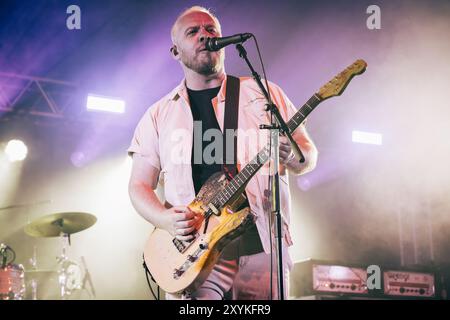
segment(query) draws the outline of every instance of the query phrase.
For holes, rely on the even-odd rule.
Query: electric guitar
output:
[[[224,247],[234,239],[243,233],[254,221],[253,215],[248,207],[238,211],[237,209],[244,203],[245,199],[243,192],[248,182],[269,159],[270,146],[266,145],[232,180],[228,180],[224,174],[219,172],[211,176],[205,183],[196,197],[188,206],[193,212],[200,214],[202,218],[195,227],[194,239],[190,241],[180,241],[164,230],[156,228],[151,234],[144,248],[144,257],[145,263],[152,277],[163,290],[170,293],[192,292],[204,282],[218,259]],[[357,60],[325,85],[306,102],[290,120],[287,125],[291,133],[300,125],[319,103],[331,97],[340,95],[354,76],[364,72],[367,65],[364,60]]]

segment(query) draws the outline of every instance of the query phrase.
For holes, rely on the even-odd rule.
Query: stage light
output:
[[[356,143],[372,144],[377,145],[382,145],[382,134],[377,133],[373,133],[360,131],[354,131],[356,130],[352,131],[352,141]]]
[[[125,101],[116,98],[106,97],[89,94],[87,98],[87,104],[86,106],[88,110],[102,111],[116,113],[125,113]]]
[[[28,149],[24,142],[20,140],[13,139],[8,142],[5,148],[5,153],[7,156],[9,161],[11,162],[15,162],[24,160],[26,158],[28,151]]]

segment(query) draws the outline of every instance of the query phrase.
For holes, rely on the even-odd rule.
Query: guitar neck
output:
[[[317,94],[314,94],[296,113],[288,122],[287,125],[291,134],[293,133],[293,132],[306,118],[315,108],[322,101],[318,96]]]
[[[288,122],[287,126],[291,134],[306,118],[315,108],[320,102],[331,97],[336,96],[341,94],[354,76],[361,74],[366,70],[367,64],[364,60],[359,59],[336,76],[326,84],[320,88],[319,92],[313,95],[296,113]],[[227,184],[225,188],[218,193],[214,198],[212,202],[217,207],[221,207],[227,203],[238,191],[241,191],[246,184],[264,164],[268,161],[270,153],[269,145],[266,145],[239,173]]]
[[[265,163],[269,160],[270,150],[270,144],[267,144],[229,183],[228,183],[226,187],[215,196],[212,202],[216,207],[221,207],[227,203],[237,191],[242,189],[247,183]],[[322,100],[318,96],[317,94],[314,94],[296,113],[289,121],[287,125],[291,134],[293,133],[296,128],[300,125]]]

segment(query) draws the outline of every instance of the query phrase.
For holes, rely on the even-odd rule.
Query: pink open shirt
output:
[[[195,197],[194,185],[192,178],[191,159],[193,131],[193,118],[190,109],[188,95],[184,80],[180,85],[149,108],[139,122],[128,150],[129,154],[138,153],[147,158],[150,164],[160,170],[160,182],[164,187],[165,200],[174,206],[181,205],[188,205]],[[238,128],[243,131],[238,132],[238,144],[237,149],[238,169],[246,165],[268,142],[269,135],[268,130],[259,130],[259,124],[270,124],[270,115],[265,109],[266,101],[253,78],[240,78],[239,119]],[[270,207],[264,192],[268,187],[268,162],[249,182],[245,189],[251,209],[257,215],[256,224],[265,252],[270,253],[269,218]],[[290,246],[292,242],[289,232],[290,212],[290,199],[289,184],[286,170],[281,165],[280,174],[281,209],[284,221],[284,235],[285,245]],[[287,121],[298,111],[277,84],[269,83],[272,101],[279,107],[282,117]],[[226,83],[225,79],[218,94],[212,102],[219,125],[223,131]],[[294,133],[294,139],[300,141],[302,130],[297,129]]]

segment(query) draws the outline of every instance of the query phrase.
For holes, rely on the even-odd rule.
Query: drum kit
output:
[[[24,230],[27,235],[38,238],[45,237],[59,237],[62,245],[62,253],[56,258],[58,269],[37,269],[36,250],[35,246],[33,256],[29,261],[32,268],[25,269],[22,264],[14,264],[16,255],[13,249],[4,243],[0,244],[0,300],[22,300],[26,298],[26,289],[25,280],[28,279],[31,293],[31,299],[37,300],[38,276],[53,275],[57,276],[59,296],[60,299],[69,299],[74,292],[83,289],[85,283],[89,275],[85,267],[84,278],[82,269],[78,263],[68,258],[67,250],[71,243],[71,235],[84,230],[90,227],[96,223],[97,219],[94,215],[82,212],[64,212],[44,216],[35,220],[25,226]],[[95,295],[93,287],[91,287],[92,294]],[[83,259],[84,268],[85,263]]]

